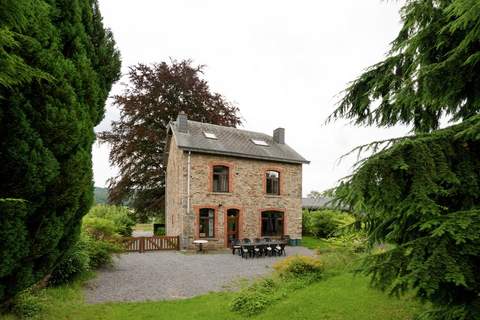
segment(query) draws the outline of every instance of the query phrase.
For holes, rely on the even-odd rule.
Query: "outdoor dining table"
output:
[[[285,240],[279,240],[265,241],[261,240],[263,241],[255,242],[251,242],[247,243],[241,242],[240,246],[241,245],[245,247],[264,246],[270,245],[274,245],[287,244],[287,241]]]

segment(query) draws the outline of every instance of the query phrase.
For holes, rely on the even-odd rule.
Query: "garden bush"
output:
[[[338,211],[325,209],[326,210],[310,211],[303,211],[302,223],[303,231],[304,235],[310,235],[314,236],[318,238],[327,238],[332,236],[340,232],[342,228],[353,223],[354,223],[355,219],[349,214],[345,212]]]
[[[83,231],[90,236],[96,240],[114,240],[118,239],[119,235],[115,232],[116,228],[113,221],[105,218],[86,215],[82,222]]]
[[[89,264],[91,269],[94,269],[109,265],[112,263],[114,254],[121,253],[123,250],[119,243],[107,241],[100,241],[90,237],[86,237],[86,250],[88,254],[89,258]]]
[[[88,243],[86,239],[87,235],[83,235],[80,239],[56,268],[55,268],[50,277],[49,282],[50,285],[57,285],[61,284],[66,283],[72,280],[76,277],[89,271],[90,269],[90,255],[87,249]]]
[[[104,205],[95,205],[88,213],[85,218],[90,219],[94,217],[109,220],[113,223],[113,228],[114,232],[122,236],[131,236],[135,222],[132,216],[131,209],[122,206]]]
[[[278,299],[278,285],[272,278],[267,278],[260,280],[247,287],[242,289],[234,298],[230,306],[231,310],[246,316],[252,316],[263,312],[273,301]]]
[[[286,278],[299,278],[303,277],[316,278],[320,278],[323,271],[323,265],[321,261],[317,258],[306,256],[297,256],[288,257],[276,263],[273,267],[281,277]]]
[[[75,278],[91,270],[112,264],[113,259],[113,255],[123,252],[123,250],[119,243],[115,241],[96,239],[84,231],[81,235],[80,239],[59,265],[55,268],[50,277],[49,282],[50,285],[57,285],[66,283],[71,281]]]

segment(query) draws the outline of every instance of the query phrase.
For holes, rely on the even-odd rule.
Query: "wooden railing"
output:
[[[124,239],[124,249],[128,252],[139,252],[141,253],[147,251],[172,250],[179,250],[180,246],[179,236],[151,236],[149,237],[130,237]]]

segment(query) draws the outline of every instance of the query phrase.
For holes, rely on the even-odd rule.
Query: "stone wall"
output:
[[[188,214],[184,216],[183,236],[186,245],[191,248],[192,241],[198,237],[198,213],[200,208],[213,208],[215,212],[215,237],[209,240],[209,247],[226,248],[226,213],[228,209],[233,208],[240,210],[240,238],[253,238],[261,236],[261,211],[272,209],[284,212],[284,234],[290,235],[291,238],[301,238],[301,227],[302,211],[301,207],[302,185],[302,166],[295,164],[276,163],[267,161],[192,153],[191,158],[191,207]],[[230,193],[215,193],[211,191],[211,174],[213,165],[225,165],[230,167]],[[265,195],[265,174],[267,170],[275,170],[280,172],[280,196]]]
[[[165,216],[166,232],[167,236],[174,236],[181,235],[183,227],[183,216],[186,211],[183,183],[185,177],[183,173],[184,166],[183,163],[184,155],[182,151],[176,147],[175,139],[172,135],[169,145],[169,153],[166,176],[166,185],[167,185],[165,197],[166,212]]]

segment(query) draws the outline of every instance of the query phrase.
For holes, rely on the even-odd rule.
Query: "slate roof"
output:
[[[319,197],[317,198],[302,198],[302,208],[305,209],[315,210],[318,209],[334,209],[338,210],[349,211],[349,207],[342,205],[337,205],[332,202],[334,198],[328,197]]]
[[[312,209],[329,208],[333,208],[333,205],[328,202],[332,201],[332,198],[324,197],[321,197],[317,198],[302,198],[302,208],[307,209]]]
[[[243,130],[235,128],[216,125],[188,120],[188,133],[180,132],[177,127],[177,122],[171,122],[169,126],[173,133],[176,139],[177,146],[182,149],[188,151],[203,153],[224,155],[289,163],[296,163],[300,164],[309,162],[286,144],[275,143],[272,136],[262,133]],[[268,146],[255,145],[251,139],[265,140],[268,144]],[[210,139],[205,136],[204,132],[214,133],[218,139]]]

